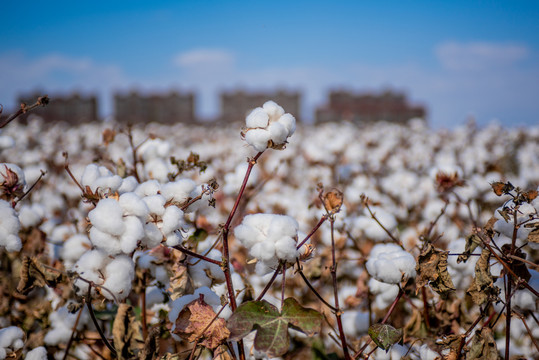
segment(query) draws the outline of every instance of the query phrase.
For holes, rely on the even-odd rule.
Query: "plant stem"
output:
[[[256,301],[258,301],[262,300],[263,297],[267,291],[268,291],[275,280],[281,268],[282,264],[280,262],[272,277],[265,287],[256,299]]]
[[[90,314],[90,316],[102,340],[107,347],[111,352],[111,354],[114,358],[118,357],[115,349],[110,343],[106,337],[103,331],[99,325],[98,321],[93,310],[91,303],[91,289],[92,285],[90,284],[89,283],[86,304]]]
[[[143,338],[144,342],[147,338],[148,334],[147,320],[146,305],[146,271],[143,272],[142,284],[141,305],[141,312],[142,330]]]
[[[345,360],[351,359],[348,349],[346,338],[343,328],[341,316],[342,313],[340,309],[339,302],[338,290],[337,279],[337,267],[335,251],[334,226],[335,217],[330,216],[331,235],[332,253],[332,265],[330,271],[332,276],[334,293],[334,299],[336,311],[335,312],[336,319],[339,331],[340,338]]]
[[[319,221],[307,236],[297,245],[297,249],[300,249],[302,245],[308,241],[314,234],[319,228],[328,218],[328,216],[327,215],[323,215]]]
[[[333,306],[326,301],[318,292],[309,281],[306,277],[301,268],[301,266],[298,259],[297,263],[298,267],[298,272],[301,276],[304,281],[309,288],[315,295],[315,296],[334,312],[336,313],[338,310]]]
[[[74,324],[70,338],[66,346],[66,350],[64,355],[63,360],[66,360],[69,353],[70,348],[74,338],[81,315],[84,309],[84,304],[85,300],[83,297],[83,303],[80,310],[79,311],[76,320]]]
[[[391,239],[394,242],[400,246],[404,249],[402,242],[393,235],[379,220],[376,216],[375,213],[372,212],[369,205],[365,201],[365,206],[372,218],[388,235]]]
[[[215,260],[205,256],[192,251],[180,245],[176,245],[171,248],[173,248],[193,257],[221,266],[222,266],[222,262],[217,260]]]

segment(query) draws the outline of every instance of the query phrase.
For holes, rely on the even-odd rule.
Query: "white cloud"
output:
[[[459,71],[463,70],[480,71],[506,67],[526,58],[529,54],[530,50],[525,46],[516,44],[506,44],[483,42],[463,43],[447,42],[440,45],[436,48],[436,55],[443,66],[447,69]]]
[[[233,53],[227,50],[206,48],[202,48],[200,49],[196,49],[181,53],[175,57],[174,62],[178,67],[201,68],[229,67],[235,65],[235,57]]]

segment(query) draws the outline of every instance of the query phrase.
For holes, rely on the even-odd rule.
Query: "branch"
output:
[[[13,114],[6,119],[0,122],[0,129],[4,127],[10,123],[12,121],[21,115],[30,111],[40,106],[45,106],[49,103],[49,99],[47,95],[43,95],[45,96],[40,96],[35,103],[29,106],[23,103],[21,103],[20,108],[17,112]],[[3,108],[4,107],[0,108],[0,113]]]

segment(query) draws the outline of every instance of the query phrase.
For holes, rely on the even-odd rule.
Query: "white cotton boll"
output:
[[[293,135],[296,129],[296,120],[294,116],[290,114],[286,113],[279,118],[278,122],[282,124],[286,129],[288,133],[288,137]]]
[[[146,175],[151,179],[155,179],[161,182],[164,182],[168,180],[168,175],[170,171],[168,165],[168,164],[165,160],[158,158],[153,158],[144,163],[144,167]]]
[[[6,149],[11,148],[15,146],[15,141],[12,137],[3,135],[1,136],[0,137],[0,149]]]
[[[391,305],[394,300],[397,296],[399,291],[399,287],[397,285],[384,283],[377,280],[373,278],[371,278],[368,283],[369,290],[375,297],[375,301],[374,306],[380,309],[384,309],[390,305]]]
[[[440,357],[440,355],[429,348],[428,345],[424,344],[420,347],[419,351],[420,357],[421,360],[432,360],[439,359]]]
[[[126,216],[124,219],[124,223],[127,230],[121,235],[120,239],[122,252],[126,254],[130,254],[135,250],[137,246],[139,241],[145,236],[143,225],[138,217],[134,216]]]
[[[134,176],[130,176],[123,179],[121,186],[120,186],[117,191],[121,194],[130,192],[134,192],[137,187],[139,184]]]
[[[129,257],[121,254],[111,261],[105,268],[105,281],[102,285],[110,291],[103,290],[101,291],[102,295],[108,299],[113,300],[113,298],[109,292],[109,291],[113,293],[118,301],[122,300],[128,296],[131,290],[131,284],[134,277],[134,261]]]
[[[165,211],[162,217],[162,221],[161,230],[164,234],[170,233],[180,228],[184,225],[183,216],[183,211],[175,206],[168,206]]]
[[[39,204],[33,204],[29,205],[25,205],[21,206],[19,213],[19,219],[21,224],[23,228],[28,228],[37,226],[41,222],[45,215],[45,211],[44,207]]]
[[[114,255],[120,253],[122,250],[120,239],[117,237],[108,233],[102,231],[95,227],[92,227],[89,232],[89,237],[93,245],[99,249],[104,250],[107,254]]]
[[[29,351],[26,355],[25,360],[47,360],[47,351],[45,347],[41,346]]]
[[[269,234],[275,234],[284,235],[292,237],[297,236],[297,233],[299,226],[298,222],[293,218],[289,216],[285,215],[272,215],[270,224],[268,232],[268,236],[272,236]]]
[[[262,260],[265,261],[273,260],[276,254],[276,246],[273,242],[269,242],[264,242],[256,243],[253,249],[258,245],[259,245],[259,255],[255,256],[255,254],[250,252],[252,256]]]
[[[263,276],[270,273],[274,272],[278,265],[278,261],[274,258],[275,260],[272,262],[266,262],[260,261],[256,263],[255,268],[255,273],[260,276]]]
[[[92,185],[92,190],[96,191],[97,190],[105,190],[109,189],[112,192],[116,192],[121,186],[123,179],[118,175],[114,175],[112,174],[108,176],[103,176],[96,179]],[[103,168],[105,167],[100,167]]]
[[[101,285],[103,282],[102,274],[100,272],[104,267],[108,261],[108,255],[104,251],[96,249],[88,251],[82,255],[72,268],[75,271],[84,279]],[[86,295],[88,288],[88,283],[81,280],[76,280],[74,284],[80,291],[76,292],[80,295]],[[95,287],[92,291],[95,291]]]
[[[125,230],[125,226],[123,222],[123,211],[117,200],[109,198],[110,199],[103,199],[99,201],[95,209],[91,211],[88,215],[93,227],[95,227],[102,231],[112,235],[121,235]]]
[[[22,248],[22,244],[18,234],[20,230],[20,223],[16,213],[9,203],[3,200],[0,200],[0,247],[4,247],[9,252],[18,251]]]
[[[271,137],[271,135],[267,130],[263,129],[251,129],[245,133],[245,141],[255,149],[259,152],[261,152],[267,149],[268,143]]]
[[[136,187],[135,192],[138,196],[143,197],[147,196],[156,195],[160,190],[160,183],[156,180],[149,180],[140,184]]]
[[[296,244],[296,240],[290,237],[284,237],[280,239],[275,243],[275,252],[278,258],[286,261],[290,263],[294,262],[296,260],[297,256]]]
[[[73,225],[69,224],[71,225],[60,225],[55,227],[49,235],[49,239],[52,243],[56,244],[60,244],[64,242],[71,236],[75,233],[76,230]]]
[[[86,235],[79,234],[75,234],[65,241],[60,252],[61,257],[64,261],[64,264],[69,268],[73,264],[87,251],[92,247],[90,241]]]
[[[91,188],[94,183],[100,175],[99,168],[96,164],[89,164],[84,170],[84,171],[81,178],[81,183],[83,187],[89,186]]]
[[[372,249],[367,262],[366,265],[367,270],[372,277],[382,282],[393,284],[397,284],[404,280],[415,276],[415,267],[416,263],[414,257],[409,253],[405,251],[396,244],[378,244]]]
[[[285,112],[283,108],[279,105],[273,101],[270,100],[263,104],[262,108],[269,116],[271,121],[275,119],[275,120],[281,117]]]
[[[61,307],[49,315],[49,321],[51,326],[44,338],[44,344],[54,346],[63,343],[67,343],[71,336],[78,314],[76,313],[69,313],[67,305]],[[77,325],[77,330],[81,330],[89,320],[89,313],[84,309]]]
[[[278,122],[274,122],[269,125],[267,129],[270,134],[271,141],[275,144],[281,144],[285,143],[288,136],[288,132],[284,125]]]
[[[161,193],[167,201],[172,201],[177,203],[182,204],[188,200],[191,196],[196,187],[196,183],[190,179],[181,179],[176,181],[167,183],[161,187]]]
[[[148,216],[149,212],[148,206],[146,204],[136,193],[132,192],[126,192],[120,196],[118,201],[125,215],[134,215],[142,218],[146,218]]]
[[[163,196],[158,194],[158,195],[147,196],[143,197],[143,200],[146,204],[150,212],[150,214],[153,214],[158,216],[162,216],[165,212],[165,208],[164,206],[166,202],[166,200]]]
[[[207,286],[210,287],[216,283],[221,283],[225,281],[225,276],[223,271],[219,265],[203,261],[199,261],[195,264],[189,266],[189,273],[193,280],[193,284],[195,288]],[[214,260],[222,261],[222,254],[219,250],[213,249],[206,256]]]
[[[170,233],[166,235],[166,244],[171,247],[176,246],[181,244],[182,240],[181,236],[178,233],[174,232],[175,233]]]
[[[267,126],[269,121],[269,117],[265,110],[259,107],[252,110],[246,118],[246,127],[251,128],[263,128]]]
[[[10,326],[0,330],[0,351],[4,350],[4,354],[7,354],[16,351],[24,346],[23,338],[25,333],[19,328],[15,326]]]
[[[145,238],[143,238],[142,243],[145,245],[149,248],[153,248],[156,246],[160,244],[163,239],[163,235],[155,223],[148,223],[144,225]]]

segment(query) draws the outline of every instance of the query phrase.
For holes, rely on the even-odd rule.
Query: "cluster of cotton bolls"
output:
[[[253,214],[245,216],[241,224],[235,228],[234,232],[236,239],[240,241],[245,248],[249,249],[249,255],[257,259],[256,272],[261,275],[269,272],[273,269],[276,269],[280,261],[284,261],[288,263],[294,263],[301,254],[303,249],[297,249],[298,225],[297,221],[291,217],[286,215],[266,214]]]
[[[366,264],[366,269],[373,278],[381,282],[389,284],[398,284],[402,281],[406,281],[409,277],[414,277],[416,273],[415,268],[416,262],[414,257],[399,246],[395,244],[378,244],[373,247],[369,255],[369,258]]]
[[[20,223],[17,214],[10,204],[4,200],[0,200],[0,248],[3,247],[9,252],[18,251],[22,248],[22,244],[18,234],[20,229]]]
[[[287,139],[296,131],[296,122],[294,116],[284,112],[284,109],[273,101],[268,101],[261,107],[255,108],[246,118],[246,127],[242,133],[246,142],[259,152],[261,152],[268,148],[282,148],[287,143]]]

